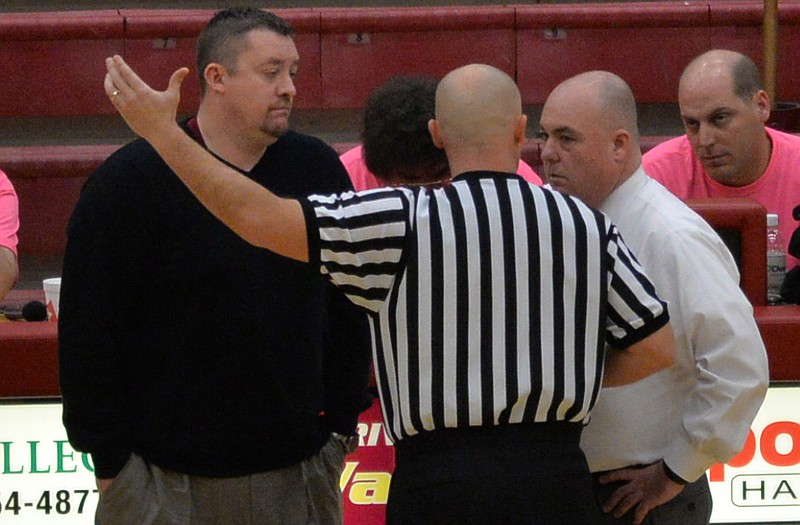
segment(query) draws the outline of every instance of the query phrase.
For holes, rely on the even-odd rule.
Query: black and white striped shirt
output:
[[[387,431],[396,440],[424,431],[448,427],[483,426],[522,422],[583,421],[593,407],[601,384],[604,343],[624,348],[654,332],[669,320],[665,305],[658,299],[651,284],[607,217],[578,201],[528,183],[514,174],[474,172],[459,176],[446,188],[383,189],[340,196],[312,196],[304,205],[309,234],[310,257],[351,300],[371,312],[374,360]]]

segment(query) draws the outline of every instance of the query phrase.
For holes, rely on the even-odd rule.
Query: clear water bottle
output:
[[[768,304],[780,304],[782,300],[780,293],[781,286],[786,275],[786,257],[784,243],[778,226],[779,222],[779,218],[777,214],[767,214],[767,300]]]

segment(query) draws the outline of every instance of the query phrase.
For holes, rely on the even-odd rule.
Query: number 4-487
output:
[[[30,508],[46,514],[50,514],[54,512],[58,514],[67,514],[74,511],[79,514],[83,513],[88,494],[91,492],[98,492],[84,489],[70,490],[60,490],[54,491],[46,490],[42,492],[35,504],[31,501],[24,502],[20,500],[20,496],[18,491],[12,491],[4,503],[0,498],[0,513],[4,512],[19,515],[21,511]]]

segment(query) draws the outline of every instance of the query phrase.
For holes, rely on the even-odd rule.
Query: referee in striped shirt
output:
[[[436,117],[429,126],[435,143],[446,150],[454,180],[443,188],[388,188],[356,194],[313,196],[303,202],[280,198],[210,156],[176,126],[174,117],[185,68],[173,75],[167,92],[152,91],[118,56],[107,61],[106,91],[130,126],[151,143],[183,181],[212,212],[250,243],[316,266],[371,316],[375,363],[386,428],[395,441],[397,455],[387,511],[388,524],[451,523],[590,524],[599,519],[585,459],[579,447],[580,433],[603,386],[632,382],[671,365],[675,348],[666,308],[608,218],[574,199],[528,184],[514,174],[526,126],[519,93],[511,77],[493,67],[475,64],[457,69],[441,80],[436,97]]]

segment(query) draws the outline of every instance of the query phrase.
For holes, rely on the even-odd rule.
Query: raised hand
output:
[[[177,109],[180,98],[180,86],[189,69],[185,67],[179,69],[172,74],[166,91],[156,91],[143,81],[126,63],[120,56],[116,55],[105,60],[107,71],[104,81],[104,90],[125,121],[134,132],[152,143],[171,128],[176,126]]]

